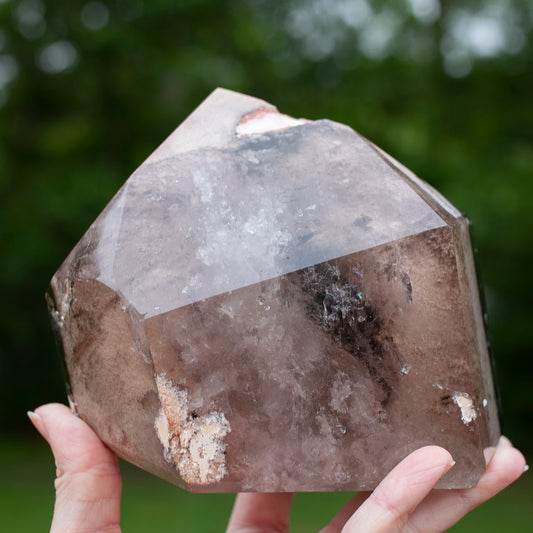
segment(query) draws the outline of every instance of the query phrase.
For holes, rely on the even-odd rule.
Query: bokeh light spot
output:
[[[38,56],[38,66],[45,72],[51,74],[61,73],[74,65],[78,57],[76,49],[72,43],[68,41],[56,41],[56,42],[44,48]]]
[[[43,3],[39,0],[22,0],[18,5],[15,12],[19,33],[24,37],[31,40],[41,37],[46,32],[46,22],[44,18],[45,10]]]
[[[0,90],[1,90],[18,75],[19,69],[18,63],[13,55],[4,54],[0,56]]]
[[[81,14],[81,21],[89,30],[99,30],[105,27],[109,20],[109,11],[107,7],[104,3],[95,1],[87,3],[82,9]]]

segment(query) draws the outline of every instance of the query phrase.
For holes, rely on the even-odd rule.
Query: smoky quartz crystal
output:
[[[167,480],[196,492],[369,490],[397,463],[414,449],[431,443],[446,447],[457,464],[440,482],[441,488],[474,487],[485,468],[483,448],[496,442],[500,430],[467,219],[427,184],[349,127],[327,120],[297,120],[277,112],[276,108],[261,100],[217,88],[128,179],[54,275],[47,297],[52,320],[63,352],[72,407],[119,456]]]

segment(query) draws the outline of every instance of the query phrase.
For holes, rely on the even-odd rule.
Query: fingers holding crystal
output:
[[[489,460],[486,470],[477,486],[471,489],[437,490],[432,492],[410,517],[407,525],[414,531],[422,531],[426,533],[439,533],[448,529],[470,511],[495,495],[517,479],[525,470],[525,460],[521,452],[514,448],[506,437],[501,437],[498,446],[486,449],[486,456]]]
[[[31,421],[50,445],[56,462],[56,500],[51,532],[56,533],[67,531],[105,531],[109,533],[119,533],[121,479],[116,456],[105,446],[86,423],[72,414],[66,406],[55,404],[49,404],[38,408],[34,413],[28,413]]]
[[[339,533],[350,518],[371,494],[369,491],[360,491],[347,501],[345,505],[342,508],[335,516],[327,526],[320,530],[320,533]]]
[[[293,497],[293,493],[244,493],[238,495],[236,499],[228,527],[227,533],[284,533],[289,531],[289,518]]]
[[[436,446],[428,446],[415,451],[394,468],[380,484],[377,488],[364,502],[342,528],[343,533],[394,533],[402,531],[409,518],[409,516],[424,499],[439,479],[453,466],[454,462],[448,451]]]

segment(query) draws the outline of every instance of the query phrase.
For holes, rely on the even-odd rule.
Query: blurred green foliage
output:
[[[62,0],[0,0],[0,291],[0,425],[19,430],[25,423],[21,413],[45,401],[65,399],[60,371],[42,297],[51,275],[123,182],[163,139],[217,86],[252,94],[276,104],[283,112],[312,119],[325,117],[351,125],[439,189],[472,219],[479,252],[479,266],[486,293],[499,382],[503,398],[505,430],[517,444],[531,451],[533,404],[530,400],[533,293],[531,278],[533,221],[530,205],[533,194],[533,40],[533,12],[529,0],[465,0],[459,3],[430,0],[371,1],[367,0],[233,0],[109,0],[81,2]]]

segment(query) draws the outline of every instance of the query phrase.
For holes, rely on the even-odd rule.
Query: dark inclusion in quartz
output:
[[[496,442],[500,430],[466,218],[429,186],[349,127],[326,120],[312,122],[292,119],[261,100],[219,89],[212,93],[126,182],[54,275],[48,297],[51,315],[64,353],[72,408],[122,457],[159,476],[196,492],[251,491],[315,491],[372,489],[391,468],[414,449],[429,444],[445,446],[458,463],[441,481],[441,487],[473,487],[485,468],[483,448]]]

